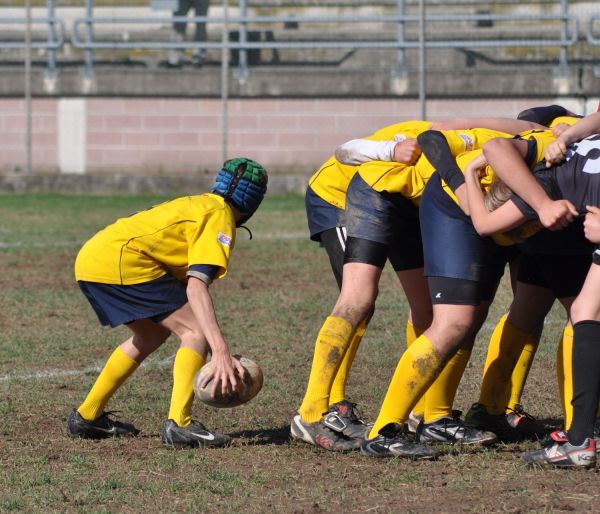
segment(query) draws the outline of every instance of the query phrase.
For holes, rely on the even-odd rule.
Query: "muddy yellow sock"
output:
[[[302,419],[307,422],[315,422],[320,420],[329,407],[329,394],[336,374],[354,334],[353,326],[343,318],[330,316],[325,321],[317,337],[311,370],[305,396],[299,410]]]
[[[415,404],[435,379],[439,373],[442,363],[442,358],[427,337],[423,334],[405,351],[398,364],[391,381],[388,390],[377,419],[370,433],[369,438],[375,437],[383,427],[390,423],[404,423]]]
[[[414,341],[425,331],[420,328],[415,326],[410,320],[407,320],[406,329],[406,340],[407,348],[411,346]],[[415,405],[411,411],[417,416],[423,416],[425,409],[425,398],[426,397],[422,396]]]
[[[168,418],[176,422],[178,426],[188,426],[191,422],[191,411],[194,394],[193,386],[195,377],[198,372],[206,362],[205,358],[192,349],[185,347],[180,347],[176,354],[173,367],[173,386],[169,411]]]
[[[506,320],[506,316],[502,316],[491,337],[484,367],[479,403],[483,404],[491,415],[504,413],[510,397],[510,384],[514,368],[522,352],[529,335],[516,327]]]
[[[558,386],[563,410],[564,420],[564,426],[565,430],[569,430],[573,416],[573,408],[571,402],[573,395],[572,366],[573,334],[573,327],[569,325],[564,328],[557,352],[557,360],[556,365]]]
[[[513,411],[516,405],[520,403],[525,384],[535,356],[539,343],[539,339],[534,339],[529,337],[517,362],[511,377],[510,388],[510,398],[507,407],[507,413]]]
[[[425,402],[424,419],[424,423],[430,423],[444,417],[452,417],[452,408],[458,387],[471,354],[471,350],[465,350],[461,349],[448,361],[439,375],[427,390],[424,396]]]
[[[99,417],[104,411],[105,406],[116,391],[125,381],[138,367],[138,363],[124,353],[121,347],[117,347],[109,358],[89,393],[84,401],[79,407],[77,411],[83,418],[90,421]]]
[[[345,353],[344,357],[335,377],[329,396],[329,404],[332,405],[346,399],[346,383],[357,351],[367,328],[367,323],[363,321],[358,326],[348,348]]]

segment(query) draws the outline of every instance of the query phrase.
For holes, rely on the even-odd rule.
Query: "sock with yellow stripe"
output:
[[[571,403],[573,396],[572,363],[573,339],[573,327],[570,325],[566,325],[563,331],[561,340],[558,347],[556,364],[558,385],[561,402],[563,410],[564,420],[564,427],[567,431],[571,424],[573,416],[573,407]]]
[[[411,346],[414,341],[424,332],[424,330],[416,326],[409,320],[407,320],[406,329],[406,340],[407,348]],[[425,406],[425,398],[426,397],[422,396],[415,405],[412,410],[413,414],[419,417],[424,416]]]
[[[328,410],[330,391],[336,374],[354,335],[354,329],[348,321],[340,317],[329,316],[325,321],[317,337],[311,370],[305,396],[299,410],[302,420],[310,423],[319,421]]]
[[[444,417],[452,418],[452,409],[457,390],[471,354],[471,350],[460,349],[446,364],[439,375],[427,390],[424,396],[425,402],[424,419],[424,423],[430,423]]]
[[[533,338],[530,336],[527,341],[512,373],[510,385],[510,398],[507,406],[506,413],[514,411],[516,405],[520,404],[521,398],[529,372],[531,368],[539,343],[539,338]]]
[[[436,348],[432,344],[427,337],[423,334],[405,351],[398,364],[393,376],[376,422],[370,432],[369,438],[375,437],[383,427],[390,423],[404,423],[414,405],[437,377],[442,366],[442,359]]]
[[[484,405],[489,414],[499,414],[504,413],[510,397],[510,384],[513,371],[518,360],[521,355],[526,342],[529,338],[528,334],[513,325],[503,316],[498,323],[491,337],[484,367],[479,403]]]
[[[204,357],[192,349],[187,347],[180,347],[176,354],[173,367],[173,386],[169,411],[168,418],[176,422],[179,427],[190,425],[191,421],[191,411],[194,394],[193,386],[195,377],[206,361]]]
[[[340,366],[336,374],[329,396],[329,404],[332,405],[346,399],[346,383],[357,351],[364,335],[367,329],[367,322],[363,321],[358,325]]]
[[[78,407],[77,412],[86,420],[90,421],[94,420],[103,414],[105,406],[116,391],[137,368],[139,364],[125,353],[119,345],[112,353],[83,403]]]

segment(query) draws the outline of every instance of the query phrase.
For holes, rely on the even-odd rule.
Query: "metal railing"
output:
[[[529,39],[523,37],[478,39],[477,37],[439,40],[429,39],[424,42],[424,49],[502,48],[511,47],[533,49],[542,47],[557,48],[559,52],[559,70],[566,72],[568,65],[568,49],[579,40],[579,28],[577,16],[569,14],[569,0],[560,0],[560,12],[556,14],[520,15],[481,13],[477,14],[442,15],[425,14],[423,21],[419,15],[405,15],[406,0],[395,0],[395,14],[360,16],[334,15],[312,16],[295,15],[263,16],[248,15],[248,0],[239,0],[239,16],[215,17],[96,17],[93,12],[93,0],[86,0],[86,16],[74,19],[70,32],[71,41],[74,47],[85,51],[85,75],[94,76],[94,51],[104,49],[122,50],[147,49],[154,50],[223,49],[224,45],[238,53],[238,78],[244,79],[249,74],[248,52],[253,50],[304,49],[377,49],[397,51],[395,73],[401,75],[406,72],[406,51],[421,48],[418,36],[410,40],[406,35],[406,27],[414,27],[416,33],[421,22],[442,24],[519,22],[524,23],[557,22],[557,32],[554,37],[536,37]],[[304,24],[345,24],[358,26],[368,23],[396,26],[395,35],[368,40],[350,39],[335,41],[322,40],[300,41],[280,40],[248,41],[248,26],[283,24],[287,23]],[[155,26],[170,25],[174,22],[197,23],[208,23],[222,26],[223,36],[220,41],[157,41],[153,40],[123,41],[106,41],[95,38],[94,29],[98,26]],[[48,54],[48,73],[53,74],[56,70],[56,52],[64,44],[65,28],[64,23],[54,16],[54,0],[48,0],[48,17],[35,19],[35,23],[44,23],[48,26],[46,42],[33,42],[32,47],[46,49]],[[587,41],[594,46],[600,44],[600,40],[593,36],[594,21],[600,19],[600,14],[590,17],[587,33]],[[24,49],[24,42],[0,42],[0,49]],[[0,23],[6,24],[25,23],[23,18],[1,18]],[[229,35],[229,29],[237,29],[239,36],[234,42]]]
[[[240,51],[239,68],[239,75],[243,77],[248,75],[246,54],[249,49],[394,49],[401,51],[419,48],[419,40],[407,40],[405,36],[405,24],[418,24],[421,17],[414,15],[388,15],[386,16],[362,16],[358,18],[351,16],[233,16],[228,18],[210,17],[128,18],[86,16],[75,20],[72,27],[71,38],[74,47],[90,52],[99,49],[152,49],[156,50],[175,49],[222,49],[222,42],[161,42],[144,40],[134,41],[98,41],[94,39],[93,30],[94,25],[147,24],[181,22],[209,22],[214,25],[222,25],[224,31],[231,25],[239,27],[239,41],[228,41],[228,48]],[[565,69],[568,65],[566,50],[578,41],[579,35],[578,21],[576,17],[562,14],[552,15],[506,15],[477,14],[473,15],[426,15],[424,23],[489,22],[519,21],[524,22],[557,21],[561,23],[560,33],[555,39],[541,38],[528,39],[524,38],[492,39],[426,40],[425,45],[426,49],[445,48],[497,48],[514,47],[529,48],[552,47],[561,49],[560,66]],[[329,41],[325,40],[303,41],[266,41],[252,42],[247,40],[247,24],[279,24],[288,22],[320,24],[333,23],[357,24],[366,23],[397,24],[399,28],[396,40],[381,39],[366,41],[360,40]],[[398,56],[398,69],[405,66],[404,53],[400,52]],[[87,59],[86,64],[88,73],[93,73],[93,59]],[[84,27],[84,38],[80,37],[80,27]]]
[[[589,18],[588,25],[587,36],[587,40],[591,45],[595,45],[596,46],[600,45],[600,38],[596,38],[593,34],[594,30],[594,25],[596,21],[600,20],[600,14],[598,15],[593,15]]]
[[[65,40],[65,26],[63,21],[53,16],[46,17],[36,17],[31,19],[31,23],[39,25],[43,24],[47,25],[47,36],[45,40],[33,40],[28,44],[25,40],[5,41],[0,41],[0,49],[9,50],[27,50],[28,46],[34,49],[42,49],[47,51],[47,57],[48,61],[46,71],[50,75],[56,73],[56,54],[59,49],[63,47]],[[27,18],[8,18],[2,17],[0,20],[0,25],[10,25],[21,24],[25,26],[27,22]]]

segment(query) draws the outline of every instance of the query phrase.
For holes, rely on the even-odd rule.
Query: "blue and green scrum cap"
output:
[[[225,162],[222,169],[219,172],[211,188],[211,192],[221,196],[245,215],[244,221],[246,221],[252,216],[259,206],[266,192],[268,179],[267,171],[257,162],[247,158],[240,157],[231,159]]]

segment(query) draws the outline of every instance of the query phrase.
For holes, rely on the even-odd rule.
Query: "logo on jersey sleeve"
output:
[[[465,133],[459,133],[459,137],[463,140],[464,146],[464,151],[470,151],[474,149],[474,141],[472,137]]]
[[[219,232],[217,236],[217,240],[218,240],[220,244],[226,247],[231,247],[232,241],[232,237],[222,232]]]

